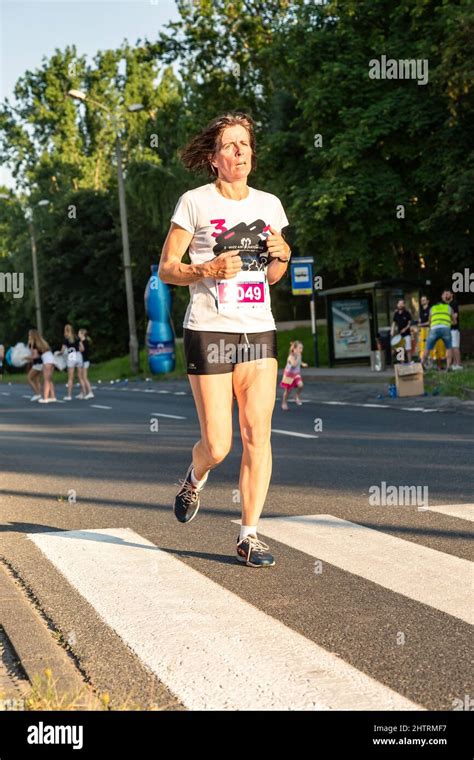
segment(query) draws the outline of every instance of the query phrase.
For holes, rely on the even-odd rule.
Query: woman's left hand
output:
[[[290,250],[288,245],[282,236],[274,228],[270,226],[270,234],[267,238],[267,247],[270,258],[277,257],[288,258],[290,254]]]

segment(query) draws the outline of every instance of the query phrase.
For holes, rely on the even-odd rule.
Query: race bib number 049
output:
[[[265,277],[264,272],[252,272],[247,271],[239,273],[235,278],[217,281],[218,301],[218,310],[224,312],[239,309],[245,310],[255,308],[261,308],[266,306]]]

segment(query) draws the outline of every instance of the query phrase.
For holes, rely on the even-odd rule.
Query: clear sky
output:
[[[27,70],[33,70],[41,66],[43,56],[50,57],[56,48],[63,49],[68,45],[75,44],[79,55],[87,55],[89,62],[98,50],[119,47],[125,38],[132,46],[139,39],[155,39],[157,31],[170,21],[179,17],[174,0],[0,0],[0,99],[7,97],[12,101],[15,82]],[[12,186],[9,174],[6,170],[0,168],[0,182]]]

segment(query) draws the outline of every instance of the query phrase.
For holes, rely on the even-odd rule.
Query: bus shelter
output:
[[[370,282],[320,291],[320,296],[325,297],[328,335],[329,366],[347,363],[370,363],[371,351],[376,350],[378,340],[385,353],[386,364],[391,364],[390,335],[391,321],[399,299],[403,298],[414,320],[418,320],[421,290],[423,286],[419,283],[398,279]]]

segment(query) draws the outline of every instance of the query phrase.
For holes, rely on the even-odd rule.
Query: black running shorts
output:
[[[184,349],[187,374],[200,375],[231,373],[236,364],[252,361],[260,361],[266,358],[277,358],[277,347],[276,330],[257,333],[236,333],[201,331],[184,328]]]

